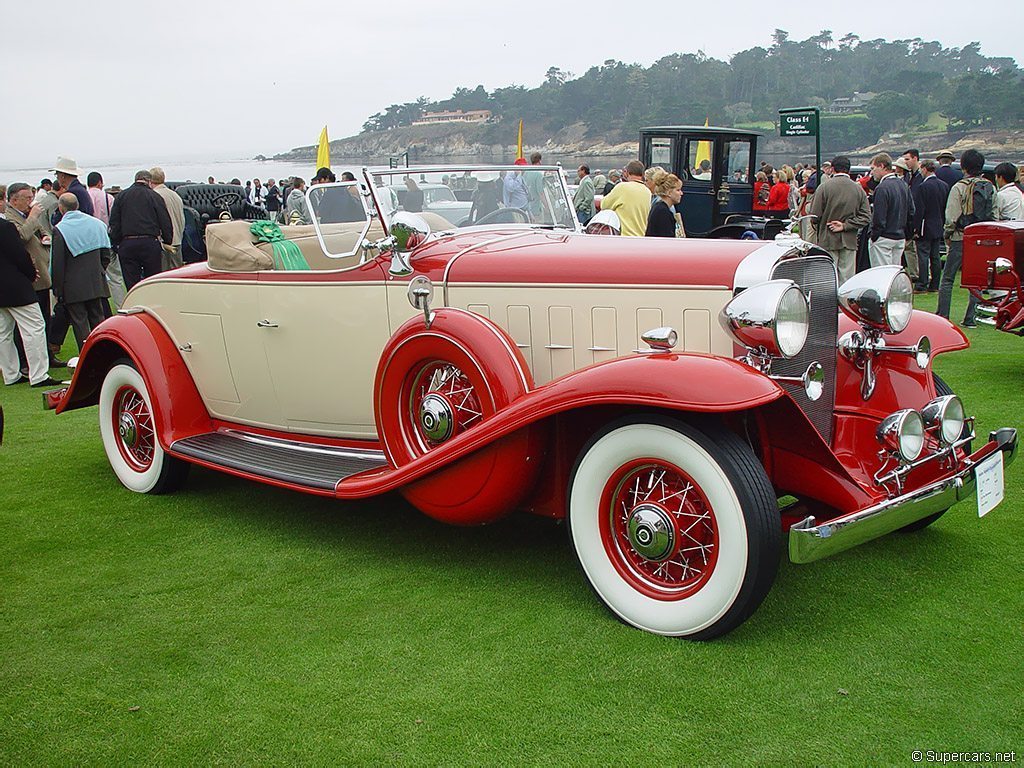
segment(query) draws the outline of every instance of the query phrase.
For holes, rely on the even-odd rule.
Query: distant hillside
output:
[[[551,66],[539,87],[512,85],[488,92],[483,86],[457,88],[450,98],[434,102],[422,96],[414,102],[393,104],[368,118],[360,135],[332,142],[332,150],[340,158],[387,158],[409,150],[433,157],[507,158],[519,118],[526,120],[528,145],[556,154],[617,155],[634,153],[638,130],[642,125],[676,124],[764,125],[766,135],[776,135],[779,107],[818,106],[824,112],[836,98],[847,98],[856,92],[875,94],[859,114],[825,116],[821,127],[824,153],[867,148],[894,137],[936,136],[938,148],[987,132],[1024,130],[1024,73],[1012,58],[984,57],[977,42],[955,49],[919,39],[865,41],[850,33],[836,40],[829,29],[801,41],[790,40],[786,31],[775,29],[769,46],[746,49],[723,61],[706,57],[702,52],[670,54],[648,67],[609,60],[578,77]],[[480,125],[410,125],[426,112],[489,109],[494,121]],[[313,150],[303,146],[276,157],[308,159]],[[996,141],[991,148],[1006,148],[1005,142]]]
[[[442,125],[415,126],[368,132],[330,142],[332,159],[341,162],[384,164],[408,151],[410,162],[424,160],[453,162],[470,159],[483,162],[510,162],[514,159],[517,124],[478,125],[449,123]],[[826,122],[822,151],[826,157],[842,152],[863,159],[878,151],[891,151],[917,145],[925,154],[948,148],[957,153],[971,147],[981,150],[987,157],[1016,160],[1024,159],[1024,129],[1008,130],[975,129],[952,132],[909,132],[886,137],[866,145],[851,145],[829,137]],[[527,154],[537,149],[549,157],[571,156],[592,158],[638,156],[637,135],[623,141],[586,137],[591,132],[584,123],[576,123],[561,131],[549,133],[527,128],[524,150]],[[776,131],[765,130],[758,146],[761,154],[804,156],[813,151],[813,142],[807,139],[787,140],[779,138]],[[307,162],[316,158],[316,145],[307,145],[273,156],[274,160]]]

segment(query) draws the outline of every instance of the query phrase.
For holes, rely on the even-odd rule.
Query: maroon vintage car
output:
[[[1024,336],[1024,307],[1021,290],[1021,277],[1024,273],[1024,221],[998,221],[970,225],[964,232],[962,274],[961,280],[962,286],[969,289],[984,305],[993,307],[995,325],[1000,330]]]
[[[913,311],[911,280],[896,266],[867,270],[840,286],[831,255],[796,238],[756,241],[637,238],[592,235],[581,232],[559,167],[367,170],[361,182],[315,186],[308,192],[309,226],[212,222],[207,229],[209,262],[158,275],[134,287],[118,314],[91,333],[69,388],[52,399],[59,411],[97,405],[104,447],[118,481],[136,493],[169,492],[194,464],[304,493],[351,500],[397,490],[424,513],[456,525],[483,525],[517,508],[566,521],[575,555],[595,592],[624,622],[661,634],[709,639],[729,631],[751,616],[773,584],[787,531],[789,558],[805,564],[894,531],[923,528],[963,499],[987,513],[1001,499],[1003,465],[1015,456],[1017,430],[1004,427],[979,440],[959,398],[932,371],[932,356],[967,348],[965,336],[944,318]],[[476,191],[468,218],[452,222],[436,211],[408,212],[388,189],[453,182]],[[522,204],[497,207],[498,184],[521,196]]]

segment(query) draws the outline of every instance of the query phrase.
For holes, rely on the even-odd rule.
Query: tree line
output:
[[[642,125],[685,124],[752,125],[768,121],[777,126],[779,107],[818,106],[824,109],[833,99],[864,91],[876,94],[861,114],[825,117],[822,135],[841,147],[872,143],[884,132],[912,130],[923,125],[935,111],[947,120],[950,131],[976,127],[1018,127],[1024,123],[1024,73],[1012,58],[983,56],[977,41],[957,49],[917,38],[891,41],[881,39],[863,40],[850,32],[837,40],[829,29],[797,42],[785,30],[775,29],[768,47],[757,46],[735,54],[727,61],[707,57],[703,52],[671,54],[646,67],[610,59],[578,76],[554,67],[548,69],[544,82],[532,89],[516,84],[488,92],[483,86],[457,88],[448,100],[432,101],[424,97],[405,104],[393,104],[365,121],[364,133],[409,125],[427,111],[489,109],[499,121],[524,119],[550,133],[582,120],[590,137],[618,141],[633,139]]]

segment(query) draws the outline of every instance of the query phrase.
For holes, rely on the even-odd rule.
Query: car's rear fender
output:
[[[164,450],[176,439],[212,430],[212,423],[191,375],[174,343],[156,319],[146,314],[139,313],[128,315],[117,315],[106,320],[89,335],[67,391],[56,406],[57,413],[98,404],[102,383],[107,373],[119,359],[129,358],[142,375],[151,398],[158,437]]]

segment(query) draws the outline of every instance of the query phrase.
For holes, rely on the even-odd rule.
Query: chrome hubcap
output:
[[[452,434],[454,422],[454,417],[451,405],[442,395],[431,393],[422,399],[419,411],[419,420],[424,436],[432,442],[439,443],[448,439]]]
[[[667,512],[658,506],[651,504],[640,504],[631,512],[627,526],[627,534],[630,544],[636,552],[646,559],[657,562],[667,559],[673,553],[676,535],[674,527]]]
[[[132,414],[126,412],[121,414],[119,418],[118,431],[122,442],[129,446],[134,446],[138,438],[138,429],[136,421]]]

